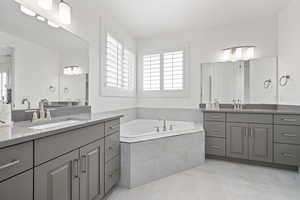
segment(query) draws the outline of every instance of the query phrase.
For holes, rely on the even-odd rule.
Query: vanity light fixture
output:
[[[71,12],[72,10],[69,4],[68,4],[62,0],[61,0],[59,4],[59,15],[60,19],[63,24],[71,24]]]
[[[51,10],[53,6],[53,0],[38,0],[38,5],[42,8],[46,10]]]
[[[64,75],[77,75],[82,74],[82,70],[81,70],[80,66],[68,66],[64,67]]]
[[[248,60],[254,58],[255,48],[255,46],[237,46],[239,47],[235,47],[227,48],[222,50],[223,52],[223,60],[226,61],[231,61]]]
[[[25,14],[29,16],[33,16],[32,17],[36,16],[36,13],[32,10],[22,5],[20,5],[20,10]]]
[[[49,20],[47,21],[49,22],[47,22],[49,26],[53,27],[54,28],[60,28],[58,27],[60,26],[55,23]]]
[[[37,13],[21,4],[20,3],[20,8],[21,12],[22,12],[27,15],[32,17],[36,17],[36,19],[42,22],[46,22],[47,20],[47,24],[52,27],[55,28],[59,28],[60,26],[56,23],[42,16],[38,13]]]
[[[45,22],[46,20],[47,19],[39,15],[38,14],[36,18],[40,21]]]

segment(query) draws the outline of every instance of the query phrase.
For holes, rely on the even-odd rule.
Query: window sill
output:
[[[143,98],[183,98],[187,96],[187,94],[186,90],[182,90],[178,91],[178,90],[176,91],[139,91],[138,96],[138,97]]]
[[[135,89],[131,90],[127,90],[118,88],[111,88],[105,87],[104,89],[103,87],[100,93],[101,96],[106,97],[115,97],[134,98],[136,97],[136,93]]]

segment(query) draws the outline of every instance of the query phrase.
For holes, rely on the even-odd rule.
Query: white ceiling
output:
[[[246,22],[252,22],[257,21],[274,16],[291,1],[289,0],[101,0],[101,7],[107,13],[109,13],[132,33],[135,37],[140,38],[150,37],[163,34],[201,29],[216,28],[214,27],[236,24]]]

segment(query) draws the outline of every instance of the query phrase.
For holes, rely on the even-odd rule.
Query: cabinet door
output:
[[[79,156],[79,152],[80,151],[76,150],[41,165],[35,168],[34,175],[34,180],[35,192],[34,196],[36,200],[79,200],[79,162],[78,158]]]
[[[252,160],[268,162],[272,162],[273,158],[273,129],[272,125],[254,124],[250,124],[249,127],[249,159]]]
[[[3,200],[33,200],[33,170],[31,170],[18,175],[13,177],[5,181],[0,183],[0,199]]]
[[[226,140],[226,155],[229,157],[245,159],[248,159],[248,124],[240,123],[227,123]]]
[[[81,164],[80,171],[80,200],[96,200],[101,199],[104,195],[104,164],[105,166],[104,157],[104,138],[102,140],[95,142],[80,149],[80,160]]]

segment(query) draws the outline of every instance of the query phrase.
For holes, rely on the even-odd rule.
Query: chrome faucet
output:
[[[39,103],[40,117],[40,119],[45,119],[45,103],[46,105],[49,101],[46,99],[42,99]]]
[[[28,98],[23,98],[22,101],[23,106],[26,102],[27,104],[27,109],[30,110],[31,108],[31,104]]]
[[[43,111],[44,111],[45,103],[46,105],[49,101],[46,99],[42,99],[39,103],[39,109]]]
[[[42,99],[39,103],[39,108],[40,116],[38,117],[37,111],[34,111],[32,117],[32,122],[47,120],[51,120],[51,115],[50,111],[55,109],[47,109],[47,112],[45,112],[45,104],[49,103],[50,102],[46,99]]]

